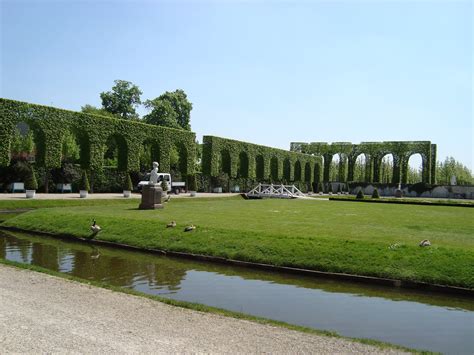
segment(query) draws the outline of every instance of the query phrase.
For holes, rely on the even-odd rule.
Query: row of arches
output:
[[[354,144],[346,142],[329,144],[324,142],[306,143],[291,143],[291,150],[320,157],[323,159],[324,171],[323,178],[324,182],[333,181],[389,182],[394,183],[411,183],[415,182],[436,183],[436,145],[428,141],[415,141],[397,142],[364,142],[360,144]]]
[[[152,161],[158,161],[162,170],[167,172],[174,164],[184,174],[188,174],[188,159],[189,151],[187,146],[182,142],[173,142],[165,146],[158,138],[145,138],[136,150],[132,150],[133,145],[129,144],[126,136],[119,132],[112,133],[100,141],[92,140],[88,132],[80,129],[72,128],[55,142],[61,146],[61,151],[60,161],[69,161],[80,164],[83,169],[89,169],[93,160],[101,167],[112,167],[122,171],[136,171],[150,169]],[[16,126],[10,149],[10,158],[15,159],[22,158],[43,165],[47,145],[44,138],[44,133],[40,127],[21,121]],[[140,161],[130,167],[129,160]]]
[[[294,181],[311,183],[315,181],[320,182],[322,174],[321,164],[315,160],[307,161],[303,159],[298,159],[282,158],[275,156],[269,156],[259,153],[253,154],[246,151],[241,151],[236,157],[234,162],[229,150],[223,149],[219,154],[217,173],[224,173],[233,178],[252,178],[259,181],[288,182]]]

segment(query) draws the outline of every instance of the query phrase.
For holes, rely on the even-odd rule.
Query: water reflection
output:
[[[43,237],[11,233],[0,235],[0,256],[6,259],[37,265],[53,270],[68,273],[81,278],[107,282],[113,285],[132,288],[142,292],[233,310],[315,328],[333,330],[344,335],[377,339],[416,348],[426,349],[448,353],[474,353],[474,345],[471,338],[474,333],[474,303],[472,299],[456,296],[436,295],[387,287],[373,286],[272,272],[159,256],[143,253],[107,248]]]

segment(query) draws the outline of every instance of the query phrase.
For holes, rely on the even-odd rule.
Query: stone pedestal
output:
[[[162,199],[162,189],[159,184],[149,184],[143,186],[141,202],[138,209],[159,209],[163,208]]]

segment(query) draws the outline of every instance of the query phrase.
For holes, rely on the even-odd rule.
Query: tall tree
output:
[[[138,119],[139,117],[136,112],[136,108],[141,102],[140,96],[142,93],[138,87],[130,82],[121,80],[114,80],[115,85],[112,87],[112,91],[102,92],[100,95],[102,102],[103,109],[110,113],[118,115],[124,119]]]
[[[179,89],[173,92],[166,92],[155,99],[146,101],[145,106],[151,110],[148,119],[156,122],[161,122],[161,124],[169,127],[173,127],[175,126],[174,122],[176,121],[179,127],[186,130],[191,130],[190,121],[190,115],[192,108],[192,103],[188,101],[186,93],[183,90]],[[157,124],[159,123],[152,123]]]
[[[182,128],[179,124],[177,120],[177,114],[174,110],[171,104],[167,101],[159,100],[158,98],[153,100],[149,100],[145,102],[145,106],[152,110],[149,114],[144,116],[144,121],[147,123],[162,126],[180,129]]]

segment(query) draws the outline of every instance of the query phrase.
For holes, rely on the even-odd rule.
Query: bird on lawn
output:
[[[420,247],[431,246],[431,242],[429,240],[425,239],[426,240],[422,240],[419,244]]]
[[[96,224],[96,220],[94,218],[93,223],[90,228],[93,234],[96,234],[101,231],[101,227],[100,226]]]
[[[172,228],[176,227],[176,222],[174,221],[170,221],[172,222],[168,223],[166,227],[168,228]]]
[[[192,223],[190,226],[185,227],[184,231],[187,232],[188,232],[192,231],[196,229],[196,225],[195,227]]]

